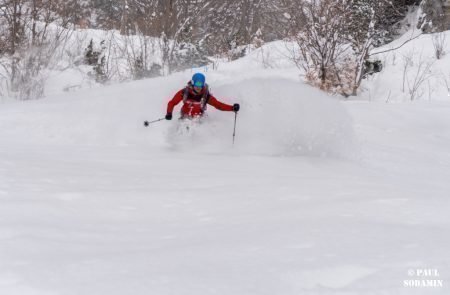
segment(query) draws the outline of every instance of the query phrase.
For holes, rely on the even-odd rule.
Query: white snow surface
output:
[[[383,103],[382,96],[378,100],[340,101],[302,83],[295,69],[275,58],[270,67],[262,66],[255,52],[247,57],[206,73],[213,94],[226,103],[240,102],[242,109],[238,114],[235,142],[232,146],[234,114],[209,108],[209,116],[185,132],[186,125],[176,120],[158,122],[145,129],[142,121],[164,117],[167,100],[191,77],[191,71],[165,77],[55,95],[39,101],[5,103],[0,105],[0,295],[107,295],[190,294],[383,295],[450,294],[450,214],[450,102],[445,99],[404,103]],[[442,287],[404,287],[404,280],[431,279],[444,281]],[[437,269],[439,277],[411,277],[410,272],[420,269]]]

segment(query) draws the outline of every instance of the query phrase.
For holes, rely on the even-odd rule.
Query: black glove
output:
[[[165,117],[166,120],[172,120],[172,113],[167,113]]]
[[[240,105],[238,104],[234,104],[233,106],[233,110],[234,112],[238,112],[240,109]]]
[[[144,126],[147,127],[149,126],[149,122],[148,121],[144,121]]]

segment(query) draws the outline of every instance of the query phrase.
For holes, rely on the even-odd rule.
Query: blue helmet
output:
[[[197,73],[193,75],[192,80],[191,82],[193,86],[198,87],[199,87],[203,88],[205,85],[205,81],[206,79],[204,75],[200,73]]]

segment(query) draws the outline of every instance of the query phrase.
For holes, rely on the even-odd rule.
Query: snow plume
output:
[[[168,99],[186,79],[183,75],[176,75],[169,78],[154,79],[113,86],[107,88],[69,94],[65,100],[49,99],[44,103],[25,104],[19,113],[11,113],[2,115],[12,117],[2,125],[3,133],[20,141],[48,143],[120,146],[124,145],[143,146],[157,150],[169,147],[176,151],[215,154],[229,153],[243,155],[345,157],[355,154],[355,150],[352,122],[343,105],[335,98],[329,97],[322,92],[307,85],[281,78],[253,78],[236,82],[236,78],[217,80],[213,75],[212,94],[227,104],[240,103],[242,108],[237,117],[236,135],[234,147],[233,138],[234,113],[219,111],[209,105],[207,115],[200,123],[187,120],[177,120],[181,104],[176,107],[174,113],[174,120],[156,123],[147,128],[143,128],[143,121],[157,119],[163,117]]]
[[[235,145],[231,150],[234,116],[224,112],[217,112],[210,107],[208,117],[200,124],[178,122],[169,129],[169,141],[176,149],[215,152],[223,152],[227,150],[239,153],[280,156],[297,156],[346,157],[355,152],[352,122],[350,117],[338,101],[309,86],[284,79],[270,79],[258,78],[231,84],[218,85],[214,90],[214,95],[228,103],[239,102],[242,110],[238,113]],[[235,99],[226,99],[233,96]]]

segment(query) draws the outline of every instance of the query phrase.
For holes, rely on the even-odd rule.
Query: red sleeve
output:
[[[214,96],[210,95],[208,102],[209,105],[211,105],[217,109],[223,111],[233,111],[233,106],[231,105],[226,104],[221,102],[217,100]]]
[[[172,113],[175,106],[179,104],[183,99],[184,93],[184,89],[183,89],[179,91],[178,91],[172,99],[172,100],[169,101],[167,108],[167,113]]]

